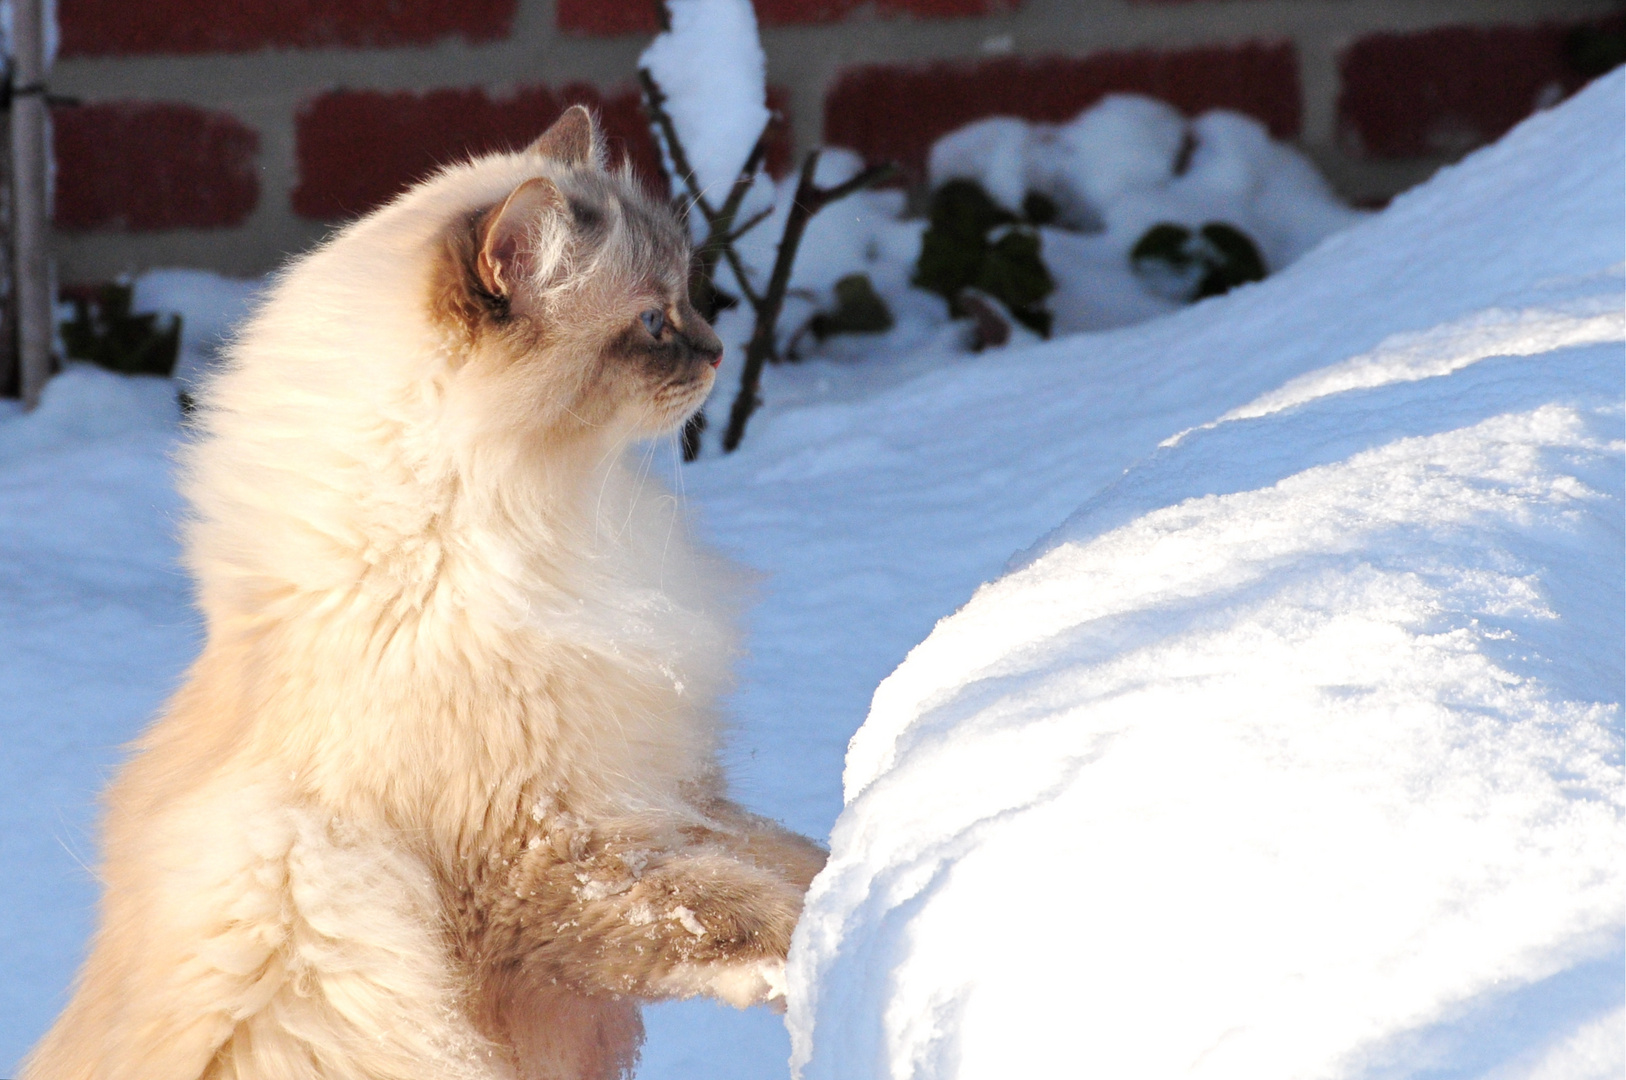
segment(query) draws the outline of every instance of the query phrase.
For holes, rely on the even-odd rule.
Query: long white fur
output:
[[[679,785],[709,768],[714,740],[712,705],[733,643],[727,573],[690,548],[674,499],[624,465],[636,424],[615,424],[550,458],[526,422],[422,302],[446,222],[499,201],[522,181],[556,167],[524,152],[450,168],[287,268],[203,394],[197,437],[181,458],[181,484],[192,506],[185,547],[210,637],[188,681],[108,796],[102,927],[68,1010],[22,1071],[26,1080],[493,1078],[512,1075],[467,1020],[442,933],[426,851],[453,857],[487,810],[565,785],[591,804],[681,808]],[[718,972],[716,991],[730,992],[739,973]]]

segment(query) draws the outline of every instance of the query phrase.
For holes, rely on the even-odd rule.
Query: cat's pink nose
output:
[[[714,369],[719,367],[721,363],[722,357],[721,352],[711,361],[711,365]]]

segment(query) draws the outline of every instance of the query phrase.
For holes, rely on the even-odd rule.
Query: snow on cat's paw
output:
[[[745,963],[732,963],[681,967],[670,972],[664,981],[663,991],[675,997],[710,996],[742,1009],[761,1004],[777,1005],[782,1011],[786,988],[785,961],[780,959],[761,959]]]
[[[717,969],[711,977],[710,994],[738,1008],[744,1008],[758,1004],[783,1002],[786,991],[785,960],[766,959],[743,965],[731,965]]]

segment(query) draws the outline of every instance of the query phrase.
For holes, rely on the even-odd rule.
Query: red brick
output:
[[[1375,158],[1401,158],[1460,153],[1500,136],[1540,106],[1552,104],[1585,84],[1587,77],[1574,69],[1566,58],[1565,41],[1576,27],[1547,24],[1532,26],[1467,27],[1449,26],[1411,34],[1379,33],[1360,39],[1341,55],[1342,87],[1338,107],[1340,139],[1351,152]]]
[[[916,66],[867,66],[845,70],[825,99],[824,136],[826,143],[853,148],[872,161],[896,160],[910,179],[921,180],[930,145],[942,135],[975,120],[996,114],[1057,123],[1072,117],[1110,92],[1136,92],[1161,98],[1192,115],[1218,106],[1250,114],[1265,122],[1276,137],[1296,136],[1301,125],[1301,98],[1296,51],[1290,43],[1251,43],[1166,52],[1147,51],[1099,53],[1079,58],[1003,58],[974,62],[945,62]]]
[[[765,160],[765,168],[776,179],[784,177],[790,170],[794,147],[789,90],[781,86],[769,85],[766,91],[766,104],[770,112]]]
[[[174,103],[113,102],[58,109],[53,116],[54,152],[57,166],[54,219],[60,229],[146,231],[179,228],[220,228],[241,225],[256,207],[260,191],[256,174],[258,135],[229,114]]]
[[[753,0],[760,22],[766,26],[822,23],[842,21],[857,9],[867,7],[880,16],[911,16],[917,18],[952,18],[985,16],[1020,7],[1020,0],[869,0]]]
[[[504,38],[510,34],[518,0],[256,0],[226,5],[212,0],[60,0],[61,53],[64,57],[254,51],[262,48],[373,47],[426,44],[454,35],[478,42]]]
[[[658,32],[659,21],[655,5],[658,0],[556,0],[555,22],[558,28],[567,32],[599,36],[612,36],[636,34],[649,35]]]
[[[406,92],[333,91],[308,102],[296,116],[296,157],[300,179],[290,198],[295,213],[322,221],[358,216],[378,206],[445,163],[481,153],[527,145],[571,103],[585,103],[598,111],[614,160],[627,159],[652,190],[668,190],[658,148],[645,117],[639,91],[629,87],[606,95],[587,85],[574,84],[557,91],[544,86],[523,87],[508,98],[492,99],[480,88],[434,90],[420,96]],[[768,99],[777,116],[769,140],[767,164],[772,174],[782,177],[789,167],[791,148],[787,91],[770,86]]]
[[[918,18],[943,18],[984,16],[1020,7],[1021,0],[753,0],[759,21],[764,26],[791,25],[840,22],[860,8],[866,8],[882,16],[910,16]],[[655,33],[659,29],[654,0],[557,0],[556,21],[559,28],[571,32],[603,36]]]
[[[644,120],[637,90],[628,89],[606,96],[587,86],[573,85],[558,91],[539,86],[522,88],[508,98],[492,99],[482,89],[441,89],[422,94],[335,90],[310,101],[296,116],[296,155],[300,179],[291,197],[296,214],[325,221],[356,216],[371,210],[445,163],[481,153],[524,146],[541,133],[570,103],[585,103],[599,110],[613,157],[628,157],[639,174],[658,188],[661,172],[657,148]]]

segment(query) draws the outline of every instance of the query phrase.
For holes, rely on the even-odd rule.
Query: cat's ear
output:
[[[481,229],[476,271],[485,289],[494,296],[511,297],[516,287],[536,273],[537,249],[545,231],[566,212],[567,202],[559,190],[549,179],[538,177],[526,181],[517,187],[500,206],[487,217]]]
[[[603,142],[597,123],[589,109],[579,104],[570,106],[550,128],[527,148],[529,153],[572,167],[597,167],[603,162]]]

